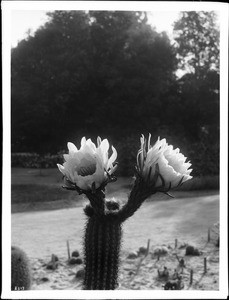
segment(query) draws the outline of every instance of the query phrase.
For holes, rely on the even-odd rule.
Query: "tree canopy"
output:
[[[208,135],[213,140],[218,140],[219,126],[219,33],[216,21],[216,14],[213,12],[202,12],[191,11],[181,13],[180,19],[175,23],[174,28],[175,39],[177,43],[177,51],[179,62],[179,66],[190,71],[183,76],[178,82],[180,97],[184,103],[184,107],[188,112],[185,117],[188,126],[186,126],[187,132],[191,137],[198,140],[198,137],[204,129],[211,128],[211,134]]]
[[[50,21],[37,31],[34,37],[30,36],[27,40],[23,40],[12,52],[12,93],[13,147],[30,147],[31,150],[54,148],[60,146],[64,139],[88,133],[95,135],[100,134],[118,137],[122,131],[123,136],[131,131],[152,130],[157,124],[156,120],[161,111],[159,97],[168,87],[172,79],[175,68],[175,54],[168,38],[165,34],[161,35],[154,31],[147,22],[143,12],[105,12],[95,11],[89,12],[67,11],[56,11],[49,13]]]
[[[219,30],[216,21],[216,13],[212,11],[192,11],[188,12],[182,12],[179,20],[175,22],[174,29],[174,33],[177,44],[177,53],[180,60],[179,67],[186,69],[187,68],[197,74],[200,73],[204,73],[210,70],[214,70],[219,71]]]
[[[50,20],[37,30],[34,36],[29,35],[12,49],[11,72],[11,87],[12,152],[22,152],[55,153],[63,148],[69,140],[78,143],[82,136],[94,138],[98,136],[109,138],[113,144],[117,144],[124,154],[136,152],[133,143],[140,134],[151,132],[155,138],[159,135],[175,141],[175,145],[183,144],[187,154],[189,153],[188,143],[195,145],[204,139],[209,143],[213,141],[217,144],[219,136],[219,34],[216,24],[215,14],[211,12],[183,12],[178,20],[174,25],[175,45],[172,44],[166,33],[159,33],[149,25],[146,12],[116,11],[54,11],[48,13]],[[183,77],[177,78],[176,71],[181,67],[187,72]],[[129,167],[126,155],[120,154],[126,169]]]

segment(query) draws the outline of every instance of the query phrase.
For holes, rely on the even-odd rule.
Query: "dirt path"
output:
[[[158,277],[158,269],[162,269],[167,266],[171,275],[178,263],[176,255],[185,259],[186,267],[182,273],[183,281],[183,289],[212,290],[218,290],[219,266],[219,248],[215,247],[214,241],[206,244],[208,228],[219,220],[219,194],[199,196],[193,193],[194,197],[190,197],[167,200],[162,199],[158,201],[144,203],[140,209],[123,225],[123,241],[121,255],[119,289],[163,289],[164,282]],[[32,290],[63,290],[82,289],[82,282],[74,276],[78,270],[82,269],[83,265],[68,265],[67,258],[66,240],[69,240],[71,251],[78,249],[82,253],[82,237],[86,219],[83,213],[82,206],[59,210],[18,213],[12,214],[12,244],[21,247],[29,256],[31,262],[33,281]],[[150,253],[137,272],[140,257],[133,259],[127,259],[129,251],[137,251],[141,246],[145,246],[149,238],[151,242]],[[185,249],[180,247],[174,250],[174,242],[177,238],[179,246],[184,243],[192,245],[204,251],[201,256],[185,257]],[[56,254],[59,258],[59,264],[56,270],[47,270],[46,266],[50,259],[52,254]],[[155,247],[163,245],[167,245],[168,253],[158,260],[154,253]],[[203,275],[203,256],[208,258],[208,272]],[[191,268],[195,270],[192,287],[189,285]]]
[[[219,217],[219,195],[211,195],[211,196],[183,198],[144,203],[140,209],[123,226],[123,250],[136,250],[141,246],[146,245],[148,239],[151,239],[151,245],[173,244],[175,239],[188,242],[196,243],[200,242],[202,237],[206,238],[208,227],[218,221]],[[32,258],[51,256],[52,253],[62,256],[67,256],[66,245],[66,240],[69,240],[72,250],[77,249],[81,250],[82,237],[85,223],[85,217],[81,206],[73,208],[50,211],[46,211],[19,213],[12,214],[12,244],[23,248],[28,254]]]

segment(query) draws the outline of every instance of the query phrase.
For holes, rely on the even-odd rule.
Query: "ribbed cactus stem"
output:
[[[135,180],[134,184],[130,193],[129,198],[127,202],[120,210],[118,215],[120,222],[123,222],[134,214],[140,207],[145,200],[150,196],[156,192],[156,191],[153,190],[149,188],[149,186],[145,183],[141,177],[137,176]]]
[[[92,207],[86,207],[85,212],[88,216],[85,232],[84,250],[85,258],[85,271],[84,288],[88,290],[114,290],[117,286],[118,273],[119,259],[119,255],[121,240],[122,231],[120,222],[118,222],[114,216],[107,214],[108,215],[99,216],[93,213]]]
[[[124,221],[134,214],[148,196],[154,193],[151,187],[138,176],[136,179],[128,200],[124,206],[120,207],[119,203],[114,200],[105,200],[105,191],[103,188],[95,190],[95,188],[89,191],[83,191],[91,203],[87,205],[84,210],[87,217],[87,221],[85,229],[84,244],[85,273],[84,284],[84,289],[91,290],[114,290],[118,284],[119,259],[122,231],[121,225]]]
[[[11,290],[29,290],[31,285],[31,274],[29,260],[25,252],[19,248],[17,247],[12,246],[11,249]]]

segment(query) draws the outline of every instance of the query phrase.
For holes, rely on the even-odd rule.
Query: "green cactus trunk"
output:
[[[113,290],[117,287],[118,283],[118,276],[119,256],[122,232],[121,225],[119,221],[114,219],[106,216],[100,216],[94,215],[89,218],[86,226],[85,235],[84,247],[85,255],[85,269],[84,288],[88,290]]]

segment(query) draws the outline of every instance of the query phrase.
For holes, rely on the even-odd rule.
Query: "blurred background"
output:
[[[64,11],[47,11],[45,23],[32,33],[29,29],[25,37],[12,47],[11,60],[11,117],[12,167],[45,169],[56,168],[56,163],[63,163],[62,154],[67,152],[67,142],[71,141],[78,146],[83,135],[95,142],[97,137],[106,138],[117,149],[119,166],[117,172],[118,176],[132,176],[141,134],[152,133],[152,144],[159,137],[167,139],[168,143],[180,148],[182,153],[190,159],[193,166],[193,176],[200,178],[217,178],[208,181],[207,188],[217,188],[219,171],[219,32],[217,14],[212,11],[196,11],[180,12],[173,23],[171,32],[159,31],[152,24],[153,16],[150,12],[126,11]]]

